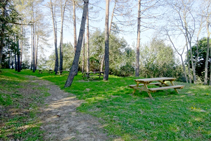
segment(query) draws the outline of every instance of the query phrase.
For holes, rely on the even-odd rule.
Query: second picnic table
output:
[[[148,94],[151,99],[152,97],[150,92],[155,92],[159,90],[172,89],[173,89],[178,93],[177,89],[181,89],[185,86],[181,85],[174,85],[173,81],[177,80],[175,79],[177,78],[169,77],[162,77],[158,78],[151,78],[139,79],[135,79],[136,85],[129,85],[129,87],[134,89],[134,93],[133,91],[134,94],[136,90],[142,91],[146,91]],[[148,88],[148,85],[155,85],[160,87],[157,88]],[[164,82],[166,81],[170,81],[171,85],[170,85]],[[152,82],[156,82],[157,83],[152,83]],[[142,87],[139,87],[140,86]]]
[[[96,71],[94,72],[84,72],[82,77],[83,77],[84,80],[85,78],[89,79],[95,76],[99,76],[99,80],[102,75],[103,77],[104,72]]]

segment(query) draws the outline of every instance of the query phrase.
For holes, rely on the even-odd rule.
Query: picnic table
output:
[[[104,72],[96,71],[94,72],[84,72],[82,78],[83,76],[83,79],[87,78],[88,79],[92,78],[96,76],[99,76],[99,80],[102,75],[103,77]]]
[[[129,87],[134,89],[133,94],[134,94],[136,90],[142,91],[146,91],[151,99],[152,99],[151,93],[149,92],[155,92],[159,90],[172,89],[173,89],[178,93],[177,89],[181,89],[185,87],[182,85],[174,85],[173,81],[177,80],[175,79],[177,78],[169,77],[161,77],[159,78],[149,78],[141,79],[137,79],[133,80],[137,83],[134,85],[129,85]],[[148,88],[148,85],[155,85],[160,87],[154,88]],[[166,81],[170,81],[171,84],[170,85],[166,83]]]

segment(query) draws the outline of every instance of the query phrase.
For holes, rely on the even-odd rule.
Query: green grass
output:
[[[125,78],[113,76],[109,76],[109,81],[106,82],[102,80],[87,81],[83,81],[81,73],[78,74],[74,79],[72,86],[68,88],[63,88],[69,72],[64,72],[62,76],[59,75],[49,74],[45,71],[42,75],[37,72],[33,73],[28,70],[24,70],[19,73],[20,78],[23,75],[34,75],[43,79],[51,81],[67,92],[75,94],[77,98],[86,101],[77,109],[81,112],[87,113],[100,118],[104,128],[110,135],[122,138],[124,140],[194,140],[211,140],[211,109],[210,105],[211,101],[211,87],[209,86],[198,85],[176,82],[176,84],[185,85],[185,89],[179,90],[179,94],[175,93],[174,90],[166,90],[153,93],[152,95],[155,100],[150,100],[146,92],[139,93],[138,90],[133,96],[132,94],[133,90],[127,86],[133,84],[135,84],[133,79],[137,79],[134,77],[129,77]]]
[[[32,83],[30,83],[28,79],[22,75],[20,75],[16,74],[13,70],[3,70],[0,74],[0,120],[0,140],[7,140],[16,139],[29,141],[36,140],[43,140],[43,131],[39,130],[41,125],[39,119],[37,115],[39,111],[37,110],[39,106],[41,106],[44,102],[44,97],[48,96],[47,89],[42,86]],[[26,87],[31,87],[31,90],[30,88]]]

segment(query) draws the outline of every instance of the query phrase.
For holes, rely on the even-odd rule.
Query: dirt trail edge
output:
[[[44,134],[44,139],[50,141],[48,140],[55,141],[67,141],[71,140],[84,141],[100,141],[111,140],[111,139],[102,129],[103,125],[99,123],[97,118],[94,117],[87,114],[81,113],[76,111],[76,108],[84,101],[76,99],[76,97],[72,94],[62,91],[59,87],[48,81],[42,80],[38,78],[33,76],[28,76],[32,79],[32,81],[49,89],[48,91],[51,95],[52,96],[47,97],[45,101],[45,106],[44,106],[40,108],[40,112],[41,112],[39,116],[40,120],[42,123],[41,129],[46,132]]]

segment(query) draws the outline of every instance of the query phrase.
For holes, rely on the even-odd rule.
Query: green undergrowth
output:
[[[126,140],[192,140],[211,140],[211,109],[210,105],[211,101],[211,87],[202,85],[187,84],[179,82],[175,82],[175,84],[185,85],[184,89],[179,90],[179,95],[173,90],[165,90],[152,93],[154,100],[151,100],[146,92],[139,93],[137,90],[133,96],[132,94],[133,90],[127,86],[135,83],[134,82],[135,77],[125,77],[109,76],[109,80],[105,81],[97,79],[90,81],[84,81],[82,78],[82,74],[80,73],[75,77],[71,87],[63,88],[69,72],[64,72],[62,76],[46,73],[38,74],[38,72],[33,73],[28,70],[24,70],[18,74],[19,76],[26,75],[34,75],[43,79],[51,81],[67,92],[75,94],[77,98],[86,101],[77,109],[81,112],[87,113],[102,119],[101,121],[104,128],[109,135]]]
[[[40,130],[41,123],[38,117],[39,109],[38,111],[39,106],[43,105],[45,97],[50,96],[46,88],[35,83],[31,83],[29,79],[23,75],[19,75],[12,70],[4,70],[4,68],[0,74],[0,131],[0,140],[24,140],[28,141],[37,140],[43,140],[43,131]]]

